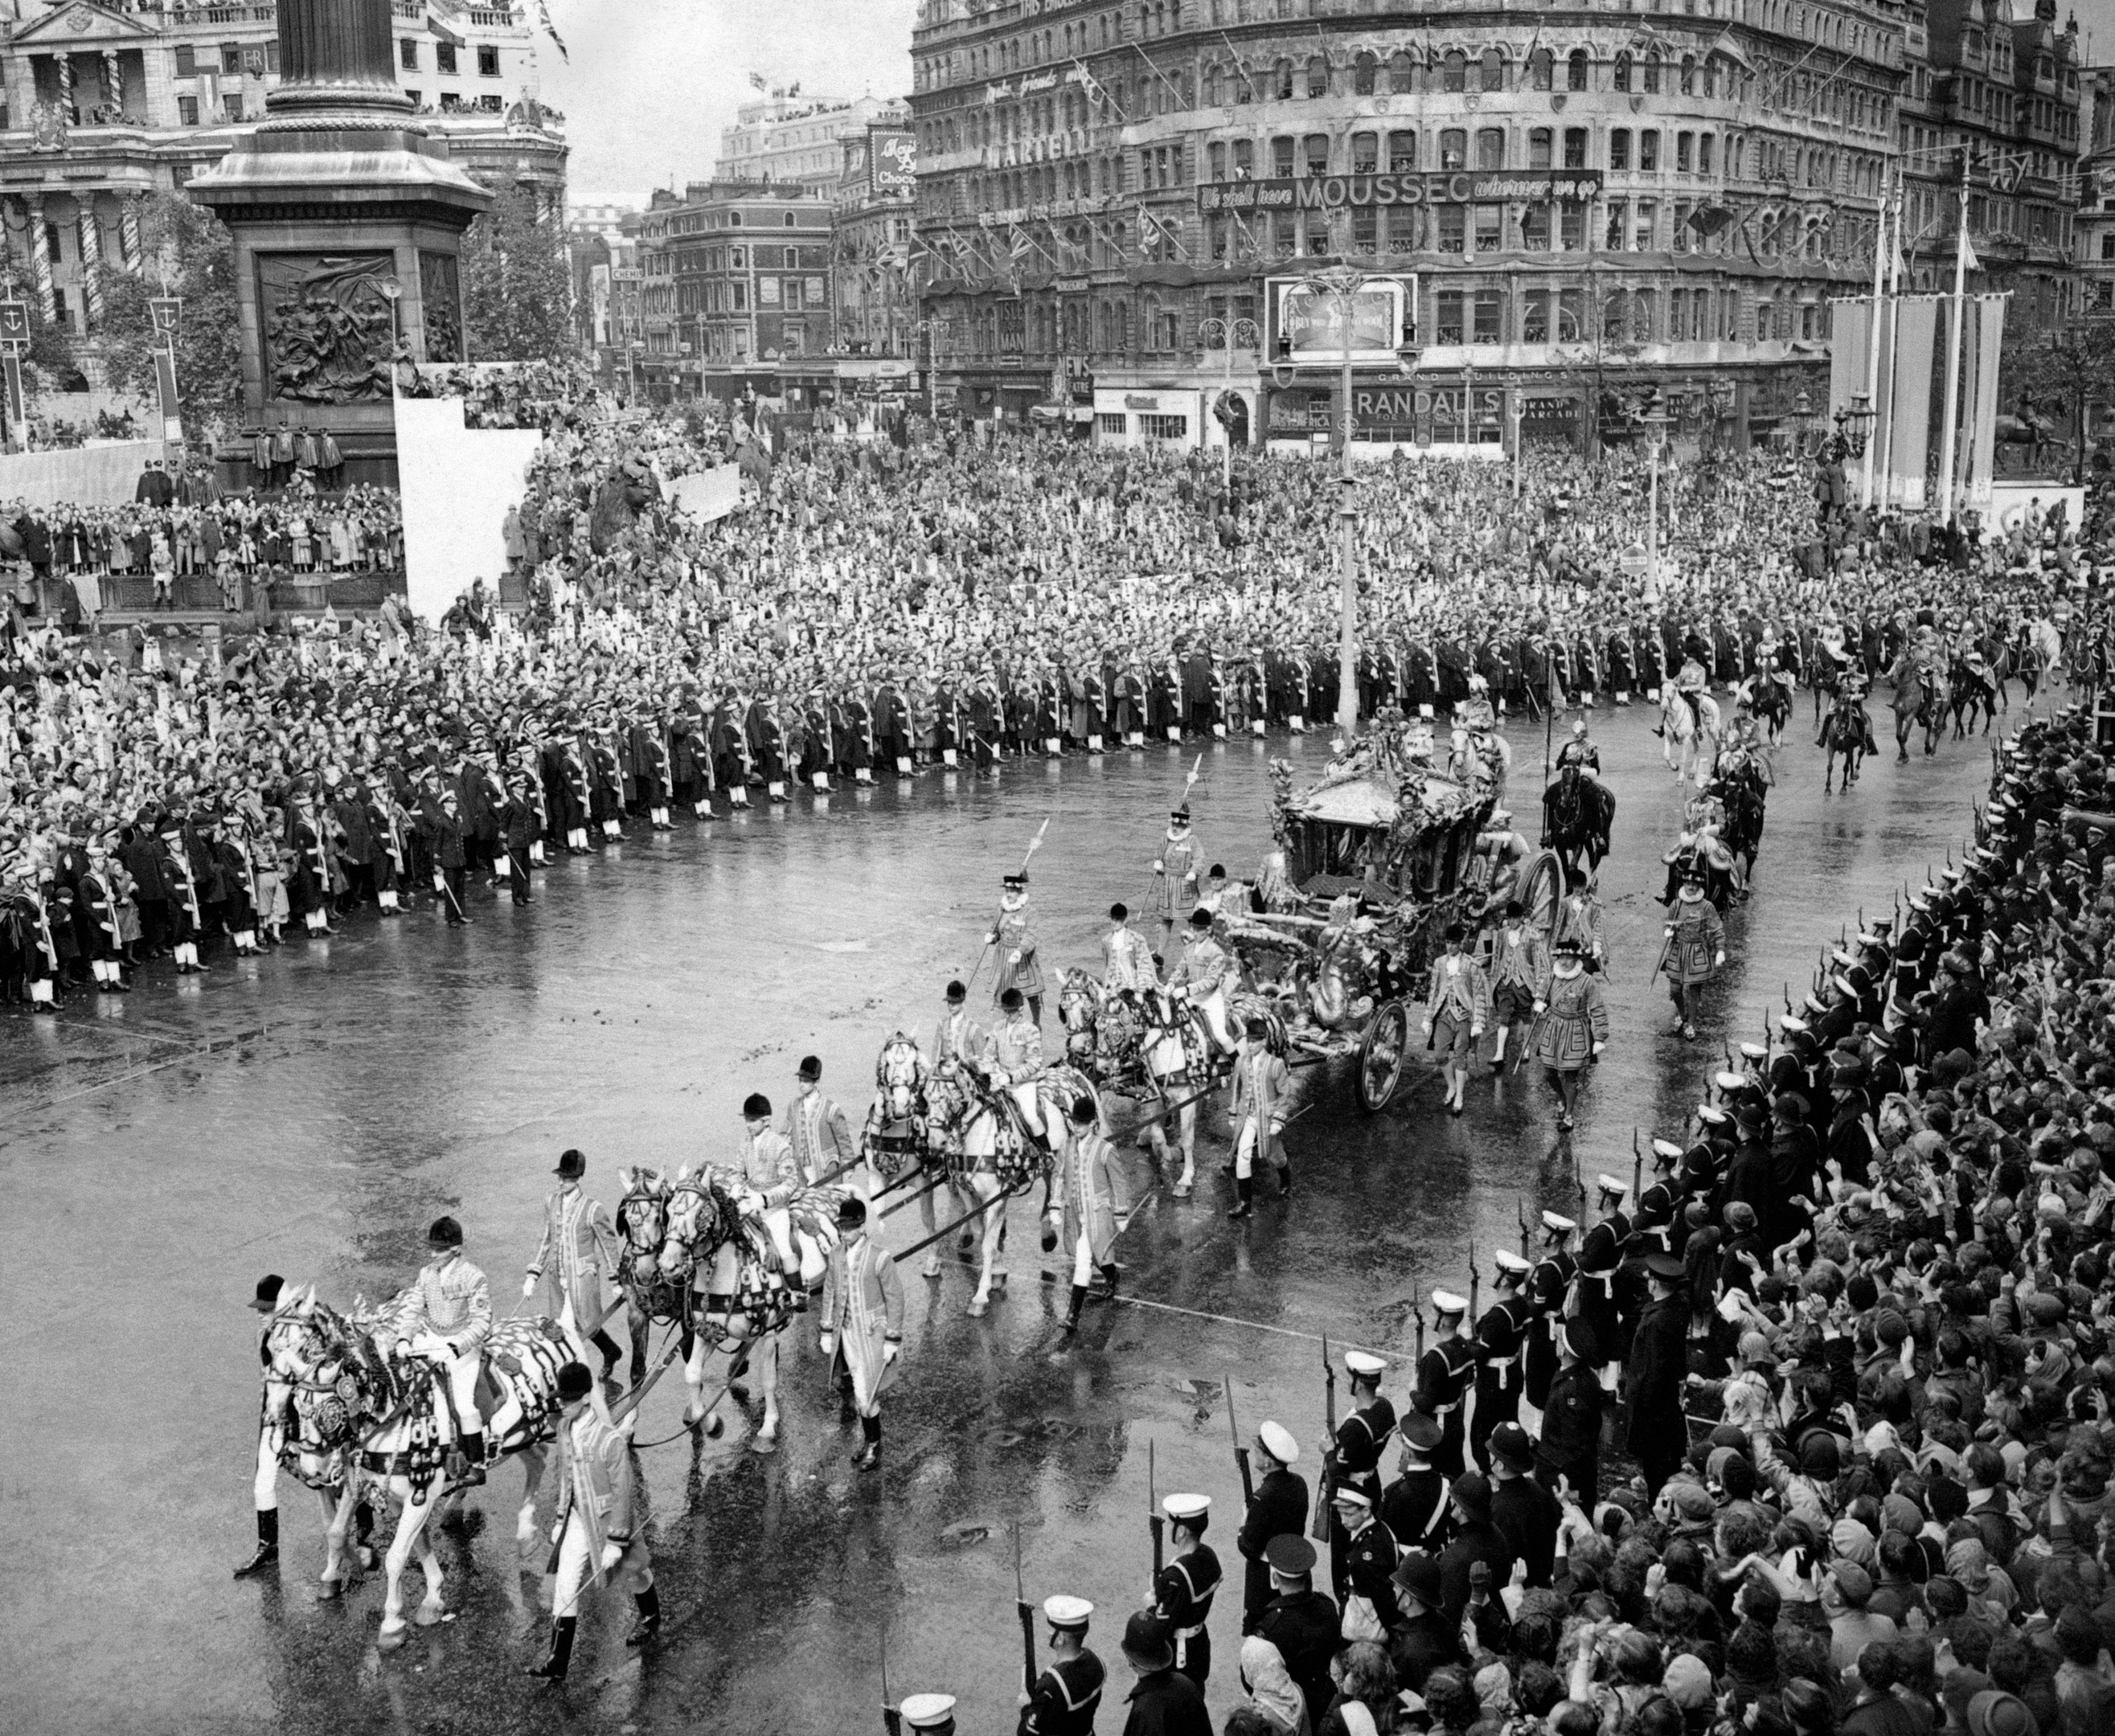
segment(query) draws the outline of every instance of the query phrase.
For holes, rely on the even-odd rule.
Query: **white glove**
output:
[[[608,1572],[612,1570],[622,1559],[624,1552],[623,1546],[615,1542],[605,1543],[601,1554],[600,1564],[603,1570]]]
[[[1009,964],[1017,964],[1022,958],[1022,953],[1018,949],[1010,951],[1008,957]]]
[[[1539,1015],[1546,1010],[1546,1003],[1540,1000],[1535,1000],[1532,1005],[1532,1012]]]
[[[1156,859],[1152,865],[1152,872],[1157,875],[1163,875],[1165,872],[1163,863],[1159,859]]]
[[[531,1274],[525,1278],[521,1291],[522,1298],[528,1299],[534,1295],[537,1288],[539,1280],[536,1275]]]
[[[1430,1035],[1433,1030],[1433,1022],[1428,1019],[1421,1022],[1420,1034]]]
[[[434,886],[437,892],[445,891],[445,879],[443,873],[437,870],[434,877]]]
[[[998,937],[995,931],[988,932],[984,944],[988,946],[995,944]]]
[[[883,1354],[884,1366],[892,1363],[901,1355],[902,1345],[895,1341],[886,1341],[883,1346]]]
[[[561,1543],[565,1526],[565,1521],[562,1518],[553,1526],[550,1534],[550,1541],[554,1547]]]
[[[825,1329],[819,1335],[819,1349],[825,1356],[835,1354],[836,1335],[833,1331]]]
[[[1714,962],[1715,966],[1723,966],[1726,961],[1726,954],[1721,950],[1716,954]]]

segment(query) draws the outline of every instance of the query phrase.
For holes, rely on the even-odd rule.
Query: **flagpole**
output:
[[[1903,194],[1898,182],[1895,195],[1895,235],[1888,255],[1888,395],[1891,400],[1896,390],[1902,363],[1897,351],[1899,341],[1899,305],[1902,261]],[[1891,401],[1885,426],[1884,446],[1879,477],[1878,499],[1882,511],[1887,508],[1892,478],[1892,462],[1896,424]]]
[[[1874,286],[1868,332],[1869,347],[1866,397],[1876,419],[1865,442],[1861,484],[1861,510],[1869,510],[1872,505],[1875,450],[1879,442],[1879,368],[1883,276],[1888,251],[1888,201],[1883,197],[1880,202],[1874,256]]]
[[[1952,523],[1959,395],[1963,356],[1965,316],[1965,282],[1968,251],[1966,174],[1959,193],[1960,209],[1957,241],[1956,273],[1950,322],[1949,354],[1943,420],[1939,518],[1942,526]]]

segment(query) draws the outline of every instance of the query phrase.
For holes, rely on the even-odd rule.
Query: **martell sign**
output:
[[[1200,213],[1333,209],[1348,207],[1489,202],[1538,203],[1588,200],[1599,195],[1603,177],[1598,171],[1493,171],[1433,173],[1311,176],[1292,179],[1212,182],[1200,185],[1196,192]]]

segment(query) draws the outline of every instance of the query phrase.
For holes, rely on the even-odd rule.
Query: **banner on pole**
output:
[[[166,347],[155,352],[155,369],[163,439],[172,442],[180,442],[183,437],[173,356]]]
[[[1887,455],[1889,497],[1897,506],[1913,511],[1922,510],[1927,501],[1926,466],[1929,445],[1933,369],[1938,327],[1938,300],[1932,296],[1896,297],[1894,313],[1894,355]]]
[[[1871,330],[1872,304],[1870,297],[1836,299],[1830,306],[1831,360],[1828,408],[1831,416],[1852,409],[1854,398],[1866,391]]]
[[[1994,430],[1998,405],[1999,364],[2007,297],[2003,294],[1984,294],[1969,298],[1972,319],[1965,330],[1975,353],[1974,388],[1963,444],[1969,458],[1963,493],[1965,506],[1987,515],[1991,506],[1995,437]]]

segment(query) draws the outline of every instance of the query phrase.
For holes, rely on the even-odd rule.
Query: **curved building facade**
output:
[[[967,414],[1020,416],[1066,381],[1091,380],[1099,437],[1124,441],[1326,438],[1337,371],[1287,328],[1285,286],[1308,271],[1345,265],[1402,285],[1402,356],[1369,351],[1354,376],[1355,439],[1441,447],[1615,437],[1656,399],[1689,434],[1742,441],[1822,401],[1829,295],[1870,288],[1878,213],[1893,155],[1910,9],[1886,0],[1667,0],[1640,5],[1402,6],[1379,0],[927,1],[914,35],[912,112],[920,144],[919,220],[929,316],[941,320],[938,386]]]

